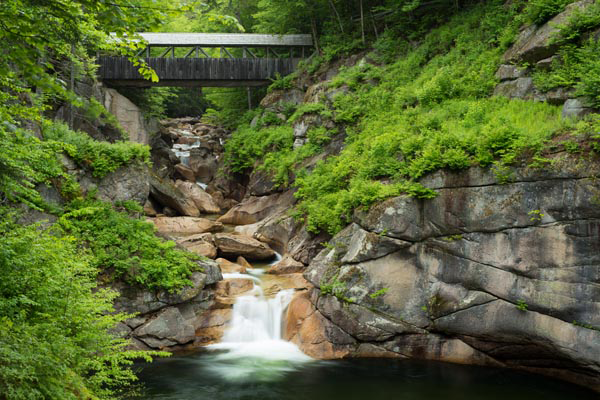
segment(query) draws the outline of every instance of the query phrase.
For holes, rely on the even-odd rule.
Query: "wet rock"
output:
[[[218,164],[217,155],[212,150],[205,147],[191,149],[190,152],[189,165],[193,172],[196,178],[205,183],[208,183],[212,181],[216,175],[218,168]]]
[[[182,177],[186,180],[194,183],[196,182],[196,178],[193,170],[185,165],[180,163],[175,166],[175,171]]]
[[[267,245],[257,240],[250,237],[239,235],[222,233],[215,235],[215,242],[219,250],[219,253],[226,257],[233,257],[242,256],[249,259],[256,260],[265,260],[273,258],[275,256],[275,252]]]
[[[221,281],[216,284],[215,295],[223,297],[227,297],[236,296],[249,291],[253,289],[254,285],[252,279],[234,278],[229,278]]]
[[[268,269],[267,273],[272,274],[286,274],[303,272],[305,268],[305,265],[295,260],[291,256],[287,255],[282,258],[282,260]]]
[[[246,273],[246,266],[244,266],[238,263],[234,263],[226,259],[222,258],[219,258],[215,260],[218,263],[222,273]]]
[[[231,309],[224,308],[220,309],[214,309],[209,311],[200,317],[198,321],[198,325],[195,331],[196,338],[194,344],[198,346],[204,346],[210,344],[219,342],[221,340],[226,328],[232,317],[232,313]]]
[[[240,256],[238,256],[236,260],[236,263],[239,265],[243,266],[244,268],[248,268],[252,269],[253,267],[244,257]]]
[[[321,359],[342,358],[351,354],[356,344],[356,340],[328,320],[318,311],[314,307],[309,299],[309,293],[305,291],[296,294],[288,307],[286,314],[286,322],[283,335],[284,339],[290,341],[298,346],[306,354],[312,357]]]
[[[192,200],[196,207],[201,213],[210,214],[220,213],[220,208],[214,201],[211,195],[207,193],[194,182],[176,181],[175,185],[187,198]]]
[[[147,220],[155,225],[156,229],[161,233],[197,234],[211,232],[218,232],[223,230],[223,226],[221,223],[202,218],[188,217],[158,217],[154,218],[148,218]]]

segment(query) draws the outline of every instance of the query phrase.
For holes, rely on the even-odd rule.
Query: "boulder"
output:
[[[562,118],[572,118],[579,119],[593,112],[594,111],[591,107],[587,106],[586,102],[584,100],[576,98],[577,99],[569,99],[565,101],[562,111]]]
[[[216,259],[217,264],[218,263],[222,273],[246,273],[246,266],[244,266],[238,263],[234,263],[226,259],[222,258],[220,258]]]
[[[249,259],[256,260],[267,260],[272,258],[275,256],[275,252],[267,245],[257,240],[250,237],[239,235],[223,233],[215,235],[215,242],[219,250],[219,253],[225,257],[233,257],[242,256]]]
[[[527,70],[519,68],[514,65],[504,64],[500,66],[495,75],[500,81],[515,80],[515,79],[525,77],[527,74]]]
[[[170,180],[162,179],[156,175],[152,174],[150,176],[150,193],[155,200],[162,205],[170,208],[185,216],[198,217],[200,212],[192,199],[187,198]]]
[[[132,162],[108,174],[102,178],[96,178],[89,174],[82,175],[79,180],[80,185],[84,193],[95,190],[98,199],[113,203],[125,201],[133,201],[143,206],[151,189],[148,177],[148,167],[144,164],[140,162]]]
[[[238,256],[236,260],[236,263],[239,265],[243,266],[244,268],[248,268],[252,269],[254,267],[242,256]]]
[[[283,331],[283,338],[297,345],[303,352],[311,357],[325,359],[342,358],[351,354],[354,349],[357,341],[341,329],[329,321],[314,307],[309,298],[309,291],[297,292],[288,307],[285,318],[285,323]]]
[[[179,310],[174,307],[169,307],[157,314],[156,317],[145,324],[137,328],[134,333],[137,338],[147,344],[149,347],[161,349],[168,346],[172,346],[176,344],[184,344],[193,341],[195,337],[195,332],[193,326],[185,321]]]
[[[180,161],[165,141],[162,136],[157,136],[152,142],[151,154],[152,166],[152,171],[158,176],[163,179],[167,178],[173,175],[176,165],[180,164]]]
[[[232,312],[230,308],[226,308],[224,309],[213,309],[202,315],[198,320],[198,325],[195,331],[196,338],[194,342],[195,346],[204,346],[210,344],[219,342],[222,338],[226,328],[232,317]]]
[[[305,265],[295,260],[289,255],[285,255],[278,263],[272,266],[268,269],[267,273],[272,274],[286,274],[303,272],[305,268]]]
[[[237,278],[229,278],[221,281],[216,284],[216,288],[215,295],[223,297],[229,297],[236,296],[249,291],[254,288],[254,284],[251,279]]]
[[[183,194],[187,199],[191,199],[195,205],[198,210],[202,213],[211,214],[220,213],[220,208],[214,201],[211,195],[205,192],[199,185],[194,182],[186,182],[178,180],[175,185]]]
[[[533,63],[552,56],[558,48],[558,44],[553,42],[552,39],[559,30],[560,25],[564,24],[568,19],[576,10],[580,10],[595,2],[592,0],[581,0],[567,6],[565,10],[540,27],[533,25],[529,26],[521,31],[515,43],[503,56],[504,62],[526,62]]]
[[[121,126],[127,133],[130,141],[145,144],[150,144],[150,136],[147,122],[145,120],[142,111],[133,103],[114,89],[104,89],[104,106],[111,114],[115,116]]]
[[[149,217],[155,217],[157,214],[157,212],[150,200],[146,200],[146,201],[143,206],[144,214]]]
[[[458,172],[439,171],[422,180],[423,185],[438,190],[434,199],[422,200],[401,196],[385,200],[368,211],[358,210],[354,216],[355,223],[338,233],[310,263],[303,274],[316,288],[304,306],[290,304],[290,337],[309,352],[316,351],[316,341],[325,353],[334,356],[363,356],[393,353],[399,356],[481,365],[509,366],[552,375],[595,388],[600,388],[600,289],[596,283],[600,274],[600,212],[596,204],[600,189],[597,163],[563,155],[547,168],[514,167],[511,182],[499,184],[492,170],[476,168]],[[330,349],[337,344],[329,323],[357,342],[340,355]],[[309,322],[314,332],[302,331]],[[317,323],[321,317],[327,322]]]
[[[221,223],[202,218],[188,217],[159,217],[153,218],[148,218],[147,220],[155,225],[156,229],[161,233],[197,234],[211,232],[219,232],[223,230],[223,226]]]
[[[302,103],[304,98],[304,92],[298,89],[294,88],[295,89],[281,90],[274,90],[267,94],[260,102],[260,106],[266,109],[269,109],[277,111],[283,111],[285,107],[289,104],[297,105]]]
[[[185,165],[181,163],[180,163],[176,165],[175,166],[175,171],[182,177],[186,180],[192,182],[196,183],[196,178],[193,170]]]
[[[505,81],[498,84],[494,90],[494,95],[506,97],[510,98],[529,99],[533,99],[534,95],[534,90],[533,79],[528,77],[524,77],[522,78],[518,78],[514,80]]]
[[[295,203],[295,199],[293,195],[293,191],[285,191],[287,192],[273,194],[268,196],[262,196],[258,197],[252,196],[243,202],[233,207],[224,215],[217,220],[225,224],[242,225],[253,224],[269,216],[282,211],[287,211]]]
[[[218,168],[218,162],[217,157],[212,150],[204,147],[190,149],[189,165],[193,172],[196,178],[205,183],[211,182],[216,175]]]
[[[217,256],[217,249],[212,234],[208,233],[203,233],[185,237],[177,241],[177,243],[184,247],[187,250],[196,254],[213,259]]]

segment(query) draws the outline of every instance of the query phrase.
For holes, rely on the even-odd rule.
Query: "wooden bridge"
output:
[[[109,86],[118,87],[128,86],[139,87],[161,86],[204,87],[212,86],[221,87],[243,86],[247,87],[267,85],[278,76],[284,76],[293,72],[301,60],[312,53],[312,39],[310,35],[282,35],[202,33],[139,33],[148,45],[139,54],[158,75],[160,82],[154,83],[142,77],[135,66],[125,57],[102,56],[98,58],[99,68],[99,79]]]

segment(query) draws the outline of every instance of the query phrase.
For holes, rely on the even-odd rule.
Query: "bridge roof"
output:
[[[193,46],[204,47],[289,47],[313,46],[311,35],[305,34],[281,35],[259,34],[206,33],[138,33],[150,46],[161,47],[189,47]]]

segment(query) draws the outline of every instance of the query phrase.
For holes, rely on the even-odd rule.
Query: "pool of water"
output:
[[[332,361],[312,361],[256,358],[250,357],[231,357],[221,351],[157,360],[151,364],[140,365],[139,377],[143,386],[142,399],[213,400],[374,400],[522,400],[542,400],[593,399],[597,395],[579,387],[540,376],[507,370],[429,362],[383,359],[371,359]]]

